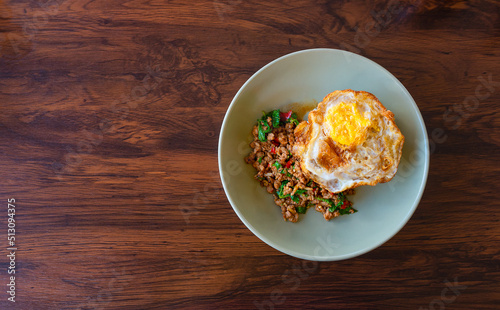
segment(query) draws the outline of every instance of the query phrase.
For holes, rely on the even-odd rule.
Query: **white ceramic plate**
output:
[[[363,254],[381,245],[395,235],[408,221],[417,207],[425,187],[429,164],[429,148],[425,125],[415,102],[403,85],[390,73],[378,64],[362,56],[345,51],[332,49],[312,49],[292,53],[275,60],[258,71],[239,90],[229,107],[222,125],[219,141],[219,169],[225,192],[232,207],[241,220],[253,233],[267,244],[284,253],[307,260],[328,261],[347,259]],[[356,189],[356,194],[350,198],[358,212],[352,215],[342,216],[329,221],[324,220],[322,214],[311,209],[295,223],[284,222],[279,207],[274,204],[272,195],[268,194],[253,177],[255,169],[243,161],[250,151],[251,129],[263,112],[286,107],[294,103],[309,104],[314,100],[319,102],[330,92],[344,89],[363,90],[374,94],[395,116],[396,123],[405,137],[402,159],[397,174],[391,182],[374,186],[364,186]]]

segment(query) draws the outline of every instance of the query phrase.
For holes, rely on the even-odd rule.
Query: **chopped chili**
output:
[[[285,122],[287,120],[291,117],[293,112],[292,111],[291,109],[290,111],[286,112],[280,112],[280,117],[281,121]]]

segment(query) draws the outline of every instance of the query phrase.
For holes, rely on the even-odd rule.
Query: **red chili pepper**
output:
[[[292,110],[291,110],[287,112],[280,112],[280,118],[283,122],[284,121],[288,120],[291,116],[292,114]]]
[[[290,168],[292,161],[293,160],[289,160],[286,164],[285,166],[286,168]]]
[[[280,146],[280,142],[279,142],[278,138],[276,138],[271,141],[275,146]]]
[[[346,200],[345,199],[343,203],[340,207],[341,209],[345,209],[348,205],[348,201]]]
[[[271,154],[276,154],[276,151],[274,145],[271,149]]]

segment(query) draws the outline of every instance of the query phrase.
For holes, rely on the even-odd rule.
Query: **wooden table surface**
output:
[[[499,309],[500,300],[499,149],[500,141],[500,4],[497,0],[473,1],[264,1],[218,0],[212,1],[36,0],[30,1],[0,0],[0,211],[0,285],[0,309],[394,309]],[[269,62],[290,52],[321,47],[349,50],[372,59],[392,72],[412,94],[426,122],[432,153],[427,187],[417,210],[405,227],[387,243],[357,258],[335,262],[309,262],[282,254],[255,237],[236,216],[225,196],[218,173],[217,146],[222,120],[234,94],[253,73]]]

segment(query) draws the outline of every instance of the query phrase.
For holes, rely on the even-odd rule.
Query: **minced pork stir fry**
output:
[[[257,170],[255,177],[268,192],[273,194],[275,203],[280,207],[284,219],[296,223],[300,214],[304,214],[309,207],[314,207],[316,211],[321,212],[327,221],[338,216],[357,212],[345,195],[354,194],[354,190],[350,190],[336,194],[330,192],[308,178],[302,173],[299,163],[299,159],[292,155],[292,148],[295,141],[294,130],[299,123],[296,114],[291,111],[285,112],[274,110],[268,113],[263,112],[262,118],[258,120],[252,131],[254,139],[250,145],[253,150],[244,160]]]

